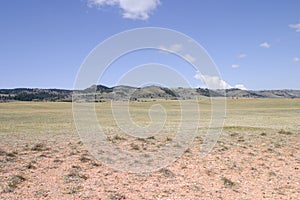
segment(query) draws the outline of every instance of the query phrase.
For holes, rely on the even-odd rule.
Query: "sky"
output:
[[[176,31],[185,35],[202,46],[214,63],[221,77],[210,76],[194,69],[192,64],[200,59],[193,56],[193,53],[185,53],[182,58],[174,54],[182,52],[185,47],[180,43],[166,44],[162,42],[159,49],[147,49],[131,52],[116,59],[99,78],[97,84],[112,86],[121,83],[135,84],[134,79],[145,80],[144,85],[155,83],[159,84],[159,79],[170,79],[169,87],[181,86],[180,81],[176,82],[178,75],[186,80],[191,87],[205,87],[205,83],[211,83],[217,87],[248,89],[252,90],[275,89],[300,89],[300,0],[253,0],[249,1],[235,0],[113,0],[1,0],[0,8],[0,88],[57,88],[72,89],[77,76],[83,64],[88,58],[93,49],[116,34],[133,29],[148,27],[158,27]],[[149,63],[157,63],[153,69],[155,73],[149,73]],[[119,45],[107,49],[113,52]],[[133,72],[131,76],[125,77],[129,72]],[[174,53],[168,53],[161,50],[166,50]]]

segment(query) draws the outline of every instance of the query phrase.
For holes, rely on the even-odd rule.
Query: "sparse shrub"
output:
[[[49,192],[49,190],[45,190],[42,189],[35,191],[35,196],[40,197],[38,196],[43,197],[47,197]]]
[[[7,152],[6,155],[8,157],[16,157],[16,152]]]
[[[215,173],[210,169],[208,169],[204,171],[206,172],[205,173],[209,176],[210,176]]]
[[[57,159],[57,158],[52,161],[55,163],[63,163],[63,160],[59,159]]]
[[[96,167],[100,166],[100,163],[99,163],[95,161],[91,161],[90,163],[90,167]]]
[[[10,177],[7,185],[6,188],[4,188],[3,192],[13,192],[14,190],[15,189],[16,189],[18,185],[26,180],[26,179],[23,175],[17,174],[18,175],[13,175]]]
[[[80,179],[78,178],[86,180],[89,178],[85,175],[83,174],[81,174],[78,172],[70,172],[69,174],[65,175],[65,178],[68,179]]]
[[[1,149],[0,150],[0,156],[3,156],[7,154],[6,151],[5,151]]]
[[[180,165],[181,169],[186,169],[187,167],[187,165],[186,164],[182,164]]]
[[[137,138],[138,141],[146,142],[146,139],[144,138]]]
[[[168,169],[164,168],[160,169],[159,172],[161,172],[164,176],[169,177],[174,177],[175,175],[173,172]]]
[[[251,170],[256,171],[257,171],[257,168],[253,167],[251,167]]]
[[[125,195],[122,195],[118,193],[113,193],[115,194],[110,194],[108,197],[109,200],[120,200],[125,199]]]
[[[233,137],[240,135],[239,134],[235,132],[234,133],[230,133],[230,136]]]
[[[117,141],[126,140],[126,139],[118,135],[114,135],[113,137],[108,137],[108,140],[112,142],[112,143],[116,143]]]
[[[118,135],[116,135],[112,138],[115,140],[124,140],[126,139]]]
[[[92,160],[88,157],[87,156],[86,154],[82,154],[79,159],[81,162],[88,162]]]
[[[26,164],[25,167],[25,168],[30,169],[36,169],[36,167],[30,162]]]
[[[236,185],[235,184],[232,180],[231,180],[225,177],[221,177],[223,178],[221,179],[223,182],[225,186],[230,188]]]
[[[78,166],[72,166],[72,167],[69,172],[69,173],[63,176],[66,181],[71,182],[75,181],[75,182],[81,179],[86,180],[88,179],[88,176],[84,174],[82,174],[79,172],[81,168]]]
[[[190,148],[188,148],[183,152],[187,153],[191,153],[191,152]]]
[[[133,143],[130,145],[133,150],[140,150],[140,147],[136,144]]]
[[[174,145],[174,147],[179,148],[181,148],[183,146],[178,143]]]
[[[279,134],[288,135],[292,135],[293,133],[289,131],[286,131],[282,129],[279,131]]]
[[[38,143],[34,145],[31,149],[33,151],[42,151],[47,150],[46,146],[42,143]]]
[[[276,173],[272,171],[270,171],[269,174],[270,178],[272,176],[276,176]]]
[[[65,188],[62,192],[64,194],[74,194],[78,192],[82,189],[82,186],[81,186],[75,185],[77,186],[69,186]]]

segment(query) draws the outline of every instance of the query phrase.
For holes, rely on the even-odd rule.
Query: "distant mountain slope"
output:
[[[85,96],[95,97],[96,101],[117,100],[132,100],[155,99],[192,99],[196,97],[220,97],[225,95],[230,98],[300,98],[300,90],[264,90],[256,91],[235,89],[237,88],[222,90],[212,90],[204,88],[167,88],[156,86],[149,86],[141,88],[126,86],[109,87],[101,85],[94,85],[81,91],[80,89],[75,93]],[[21,88],[17,88],[15,89],[0,89],[0,101],[68,101],[72,101],[73,90],[55,89],[43,89]]]

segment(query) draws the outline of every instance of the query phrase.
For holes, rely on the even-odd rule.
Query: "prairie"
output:
[[[300,195],[300,99],[227,99],[226,118],[222,134],[217,143],[209,155],[202,157],[198,154],[210,121],[210,101],[206,99],[199,99],[200,119],[192,117],[188,120],[199,120],[199,128],[195,139],[192,144],[179,159],[156,172],[144,174],[139,174],[120,172],[110,168],[94,158],[89,154],[76,131],[72,110],[72,103],[52,102],[22,102],[0,103],[0,199],[160,199],[297,199]],[[130,102],[129,107],[132,120],[140,126],[147,126],[151,121],[148,111],[151,106],[158,104],[164,107],[167,117],[162,132],[148,139],[138,139],[123,133],[114,119],[110,102],[95,103],[95,108],[99,123],[107,135],[109,142],[129,151],[147,151],[167,142],[173,137],[181,121],[180,112],[180,103],[174,100],[157,100],[144,102]],[[115,108],[122,106],[125,102],[117,102]]]

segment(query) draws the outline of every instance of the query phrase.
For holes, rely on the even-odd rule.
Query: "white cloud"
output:
[[[163,51],[167,51],[171,52],[176,53],[180,52],[182,49],[183,48],[181,44],[174,44],[168,47],[162,46],[158,47]]]
[[[263,43],[262,43],[258,46],[265,48],[270,48],[271,45],[269,43],[265,42]]]
[[[145,20],[149,18],[149,14],[160,4],[160,0],[88,0],[88,5],[91,6],[97,6],[102,7],[106,5],[111,6],[119,6],[123,11],[122,16],[123,14],[123,18]]]
[[[300,59],[298,57],[294,57],[293,60],[294,62],[298,62]]]
[[[230,67],[234,68],[238,68],[240,66],[236,64],[234,64]]]
[[[169,52],[173,53],[177,53],[181,52],[182,54],[183,46],[180,44],[174,44],[167,47],[162,45],[160,46],[159,47],[160,51],[163,53]],[[196,58],[189,54],[186,54],[182,57],[188,61],[192,63],[196,61]]]
[[[297,30],[296,31],[296,32],[300,32],[300,23],[296,24],[290,24],[289,27]]]
[[[184,58],[187,60],[192,63],[196,61],[196,58],[189,54],[186,54],[185,56],[184,54]]]
[[[236,88],[243,90],[247,90],[247,88],[242,84],[238,84],[233,87]]]
[[[247,57],[247,55],[245,54],[240,54],[239,57],[241,59]]]
[[[228,89],[232,88],[232,86],[228,84],[228,83],[221,79],[217,76],[202,75],[200,72],[197,72],[194,77],[195,78],[201,80],[203,80],[206,84],[206,86],[210,89]]]

